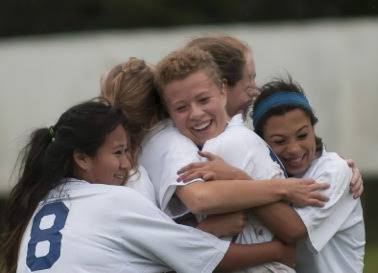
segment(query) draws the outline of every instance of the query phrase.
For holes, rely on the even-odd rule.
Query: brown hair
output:
[[[154,73],[151,67],[146,64],[145,61],[132,57],[127,62],[114,66],[101,80],[101,95],[111,103],[120,107],[124,112],[128,120],[129,126],[128,131],[131,141],[131,150],[133,158],[135,159],[139,151],[141,141],[150,128],[166,116],[161,105],[160,98],[156,90],[154,83]]]
[[[201,70],[205,71],[205,72],[211,80],[219,86],[223,85],[222,84],[221,76],[219,69],[210,53],[204,51],[198,48],[185,47],[179,50],[174,51],[161,60],[157,65],[156,70],[156,83],[161,93],[162,88],[168,84],[175,80],[180,80],[185,78],[191,74]]]
[[[246,63],[245,54],[250,51],[247,45],[238,39],[231,36],[205,36],[192,39],[185,47],[197,47],[205,51],[210,53],[213,57],[220,70],[222,79],[225,79],[230,87],[233,87],[242,78],[243,72],[244,67]]]

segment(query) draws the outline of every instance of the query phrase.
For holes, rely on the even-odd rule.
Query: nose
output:
[[[247,88],[247,93],[252,99],[260,94],[260,92],[257,87],[256,84],[256,82],[254,78],[251,78],[251,80],[248,90]]]
[[[260,94],[260,91],[255,87],[250,88],[248,90],[248,94],[252,99],[256,97]]]
[[[120,163],[120,168],[124,170],[130,170],[131,168],[131,156],[129,152],[125,153],[124,154],[121,158]]]
[[[193,120],[197,120],[201,118],[204,113],[204,112],[201,106],[197,104],[192,104],[190,107],[190,119]]]
[[[289,142],[286,148],[286,152],[290,155],[295,155],[299,153],[300,153],[301,149],[301,148],[298,142],[296,141],[293,141]]]

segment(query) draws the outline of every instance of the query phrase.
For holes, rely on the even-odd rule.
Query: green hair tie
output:
[[[51,137],[51,142],[54,142],[55,140],[55,134],[53,126],[50,126],[48,129],[50,137]]]

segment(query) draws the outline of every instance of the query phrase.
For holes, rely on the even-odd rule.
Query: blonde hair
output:
[[[154,125],[161,119],[165,117],[159,95],[156,90],[154,83],[154,73],[151,67],[146,64],[143,60],[133,57],[126,62],[115,66],[106,74],[101,78],[101,96],[108,100],[112,104],[117,105],[122,109],[126,116],[129,124],[128,129],[131,141],[131,148],[132,156],[135,158],[139,152],[141,141],[150,128]]]
[[[210,53],[204,51],[195,47],[191,48],[187,47],[174,51],[168,55],[159,62],[156,67],[156,84],[160,92],[162,92],[162,89],[168,84],[176,80],[181,80],[198,71],[203,70],[212,81],[219,86],[222,86],[222,81],[218,67]]]

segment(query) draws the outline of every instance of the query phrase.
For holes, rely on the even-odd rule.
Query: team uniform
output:
[[[221,260],[229,247],[229,243],[218,239],[211,235],[189,227],[176,224],[152,203],[132,189],[126,187],[97,184],[91,184],[85,181],[70,178],[62,185],[52,190],[46,199],[40,202],[24,233],[20,246],[17,269],[18,273],[38,272],[43,273],[52,272],[56,273],[77,272],[105,273],[140,272],[150,273],[168,271],[172,269],[181,272],[193,273],[202,272],[212,272]]]
[[[200,158],[198,154],[198,147],[188,138],[181,134],[169,118],[160,122],[145,138],[142,144],[141,153],[138,158],[140,165],[144,166],[148,174],[155,189],[158,207],[169,216],[174,219],[189,213],[189,211],[183,203],[174,194],[177,186],[186,186],[189,183],[177,182],[177,171],[184,166],[193,162],[199,162]],[[200,181],[198,178],[190,182]]]
[[[178,218],[189,212],[186,207],[174,194],[177,187],[186,185],[189,183],[177,182],[177,171],[184,166],[190,163],[200,161],[198,154],[198,147],[189,139],[182,135],[169,119],[163,122],[148,135],[142,144],[142,151],[139,157],[139,163],[145,167],[157,192],[158,206],[172,218]],[[255,179],[267,179],[284,176],[283,172],[279,165],[272,160],[269,155],[269,149],[263,140],[244,126],[241,115],[237,115],[230,122],[224,132],[215,138],[207,141],[204,146],[203,150],[212,152],[222,157],[226,162],[239,168],[245,170]],[[251,215],[249,215],[249,224],[243,231],[236,241],[238,243],[246,244],[266,242],[272,240],[272,234]],[[294,270],[280,263],[275,262],[251,268],[242,272],[254,273],[277,272],[294,272]],[[196,215],[200,221],[203,217]],[[190,182],[199,182],[199,180],[194,180]]]
[[[270,157],[270,150],[267,144],[256,134],[245,126],[243,122],[242,115],[238,114],[233,117],[224,131],[216,137],[207,141],[203,147],[203,151],[210,152],[219,156],[228,164],[238,168],[246,172],[252,179],[257,180],[280,178],[284,178],[284,173],[280,166]],[[236,239],[235,243],[248,244],[253,244],[271,241],[274,235],[250,212],[248,212],[248,223]],[[295,272],[292,268],[277,262],[271,262],[242,271],[252,273],[269,272]],[[250,182],[253,183],[260,183],[258,182]]]
[[[134,170],[130,171],[129,178],[126,184],[126,186],[135,190],[142,195],[152,202],[153,204],[157,206],[157,203],[155,194],[155,190],[150,180],[147,172],[144,167],[139,165],[137,169],[138,170]]]
[[[349,183],[351,179],[352,173],[344,160],[334,153],[326,152],[324,149],[321,157],[313,161],[303,177],[312,178],[318,181],[329,182],[332,186],[323,193],[330,199],[322,208],[312,207],[296,208],[297,212],[306,226],[308,234],[308,237],[297,244],[297,272],[310,273],[335,272],[362,273],[363,269],[363,263],[365,239],[365,234],[362,209],[360,200],[353,199],[349,191]]]

